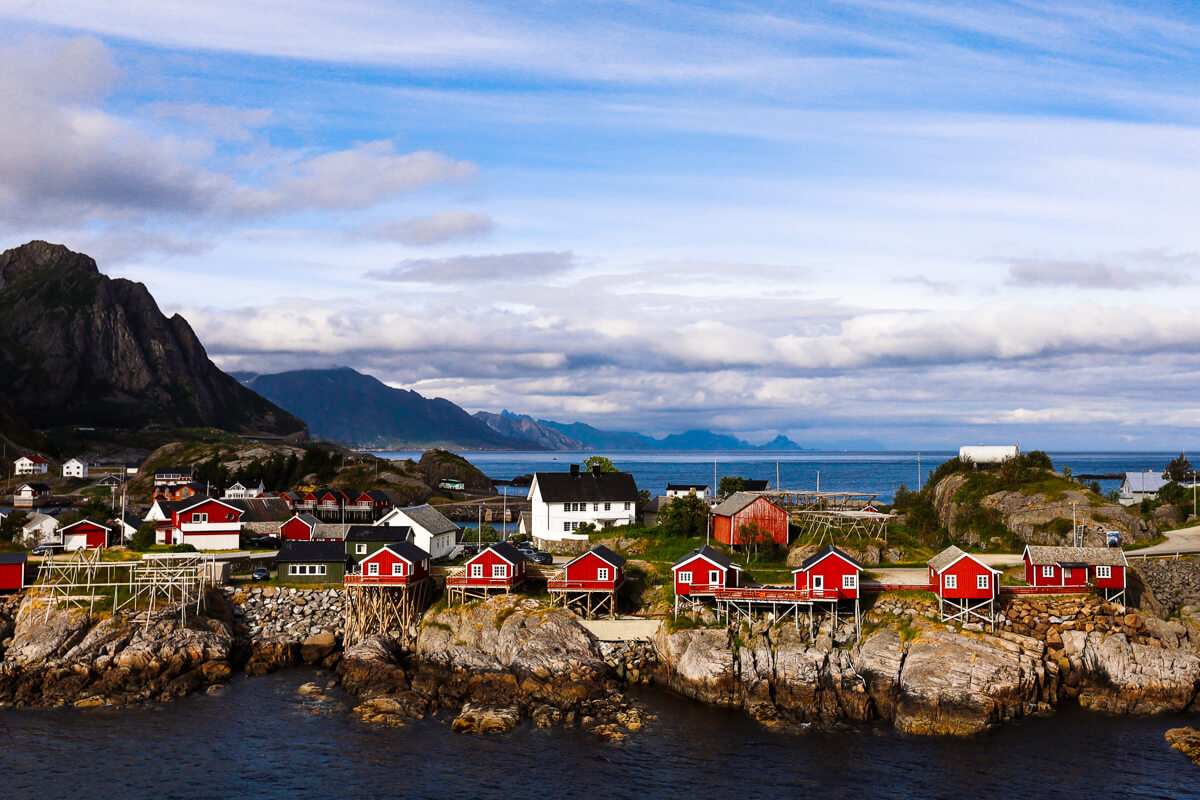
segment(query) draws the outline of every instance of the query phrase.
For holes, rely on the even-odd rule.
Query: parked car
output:
[[[541,565],[549,565],[553,563],[553,557],[550,553],[543,551],[535,551],[527,555],[528,558],[535,563]]]
[[[469,557],[478,554],[480,548],[478,544],[464,544],[462,547],[462,555]]]
[[[63,550],[62,544],[41,543],[34,546],[30,551],[32,555],[41,556],[53,555]]]
[[[248,543],[251,547],[270,548],[276,548],[280,547],[281,543],[280,537],[274,536],[261,536],[248,539]]]
[[[256,567],[251,574],[251,579],[257,581],[270,580],[270,570],[266,567]]]

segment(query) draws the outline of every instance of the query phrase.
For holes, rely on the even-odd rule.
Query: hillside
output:
[[[798,450],[803,448],[781,434],[767,444],[756,446],[728,434],[719,434],[704,430],[693,430],[678,434],[671,434],[659,440],[640,433],[624,431],[605,431],[583,423],[566,424],[548,420],[537,420],[538,424],[546,428],[557,431],[580,442],[584,449],[646,451],[644,450],[687,451],[782,450]]]
[[[543,449],[538,445],[501,434],[449,401],[441,398],[426,398],[416,392],[389,387],[375,378],[346,367],[304,370],[252,377],[246,386],[308,421],[313,437],[355,446],[379,449],[421,449],[432,447],[463,449]]]
[[[472,415],[500,434],[529,442],[542,448],[553,450],[572,450],[585,449],[582,442],[572,438],[555,429],[537,421],[526,415],[519,415],[505,410],[498,414],[482,411]]]
[[[0,395],[33,427],[86,426],[140,429],[150,427],[213,427],[244,434],[306,438],[305,423],[241,385],[214,365],[189,325],[181,316],[165,317],[143,284],[103,276],[92,259],[62,246],[37,241],[0,253]]]

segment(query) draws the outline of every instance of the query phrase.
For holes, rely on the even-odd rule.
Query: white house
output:
[[[15,475],[32,474],[48,474],[49,462],[40,456],[35,455],[33,456],[23,456],[15,460]]]
[[[669,498],[682,497],[694,493],[699,499],[707,499],[711,494],[710,487],[706,484],[675,484],[669,483],[666,488],[666,492],[665,496]]]
[[[581,471],[576,464],[566,473],[535,473],[528,496],[532,504],[528,523],[529,531],[539,546],[544,547],[548,544],[575,543],[577,547],[586,546],[588,535],[576,533],[582,525],[591,524],[597,529],[634,524],[639,493],[631,473],[619,472]]]
[[[24,543],[29,546],[41,543],[58,543],[62,541],[57,534],[59,522],[55,517],[40,513],[34,513],[29,515],[21,530]]]
[[[266,489],[261,479],[257,486],[249,486],[236,482],[225,490],[223,495],[223,499],[252,499],[264,497]]]
[[[412,542],[429,554],[434,560],[448,557],[456,547],[460,530],[455,524],[431,506],[427,505],[391,509],[374,524],[377,526],[412,527]]]
[[[1156,499],[1159,490],[1169,482],[1160,472],[1126,472],[1125,477],[1119,492],[1119,504],[1127,506],[1139,503],[1144,499]]]
[[[29,483],[21,485],[14,495],[14,508],[32,508],[49,504],[52,498],[51,490],[45,483]]]
[[[62,476],[66,478],[88,478],[88,467],[86,463],[77,458],[72,458],[63,464],[62,471]]]

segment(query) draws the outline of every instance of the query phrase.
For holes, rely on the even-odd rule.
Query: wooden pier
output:
[[[434,590],[432,579],[426,578],[410,583],[392,581],[385,577],[350,574],[343,579],[346,590],[344,644],[348,647],[372,635],[399,632],[403,638],[410,638],[432,597]]]

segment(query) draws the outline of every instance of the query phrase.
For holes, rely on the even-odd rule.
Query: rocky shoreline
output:
[[[357,699],[356,714],[368,722],[391,725],[448,713],[456,730],[480,733],[509,731],[525,719],[538,726],[577,725],[604,739],[620,738],[645,726],[647,714],[622,694],[625,686],[654,684],[707,704],[741,708],[767,727],[784,730],[797,725],[884,720],[906,734],[971,735],[1012,719],[1051,712],[1065,701],[1106,713],[1142,715],[1200,711],[1200,630],[1189,615],[1167,621],[1090,597],[1015,598],[1005,604],[995,634],[939,624],[933,602],[918,595],[882,595],[864,615],[865,634],[858,642],[846,627],[822,626],[814,642],[789,623],[660,629],[652,642],[598,642],[570,612],[513,595],[427,613],[418,629],[373,637],[341,651],[344,594],[337,589],[254,588],[211,592],[205,616],[191,616],[184,626],[170,610],[145,618],[90,618],[82,612],[43,608],[32,598],[0,604],[0,705],[114,705],[166,701],[228,682],[238,670],[253,676],[302,663],[333,670],[339,685]]]

